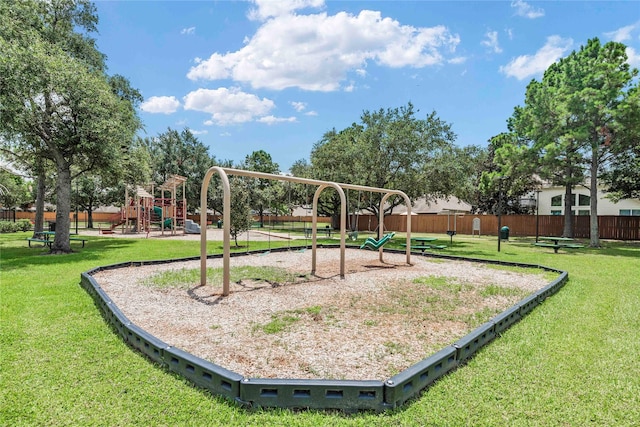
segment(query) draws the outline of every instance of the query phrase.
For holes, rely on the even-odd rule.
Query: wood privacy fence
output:
[[[473,218],[480,218],[480,235],[498,235],[498,217],[491,215],[471,215],[457,216],[454,221],[453,215],[413,215],[411,221],[413,232],[444,234],[449,230],[454,230],[458,233],[470,235],[478,232],[473,232]],[[501,225],[509,227],[510,236],[522,237],[536,235],[536,222],[538,222],[538,236],[559,236],[563,233],[564,221],[564,216],[546,215],[506,215],[501,217]],[[618,240],[640,240],[640,217],[622,216],[598,216],[600,238]],[[590,238],[590,216],[574,216],[574,238]],[[406,231],[406,215],[390,215],[385,218],[385,230],[402,232]],[[378,224],[377,217],[370,215],[358,216],[358,230],[375,230]]]
[[[491,215],[473,215],[468,214],[456,216],[455,221],[453,215],[412,215],[412,232],[441,234],[445,234],[449,230],[454,230],[459,234],[478,234],[477,230],[473,233],[473,218],[480,218],[480,235],[498,235],[498,217]],[[501,217],[501,225],[509,227],[510,237],[536,236],[536,220],[538,223],[538,236],[560,236],[563,230],[564,222],[564,216],[539,215],[506,215]],[[640,216],[598,216],[600,238],[616,240],[640,240]],[[379,219],[372,215],[358,215],[354,218],[349,218],[348,225],[357,222],[359,231],[373,231],[377,229]],[[574,238],[589,238],[590,234],[589,216],[574,216]],[[401,232],[406,232],[406,215],[390,215],[385,218],[385,230]],[[289,216],[273,216],[271,222],[286,222],[311,223],[311,217]],[[115,215],[112,213],[93,213],[94,222],[110,222]],[[33,220],[35,216],[33,212],[15,212],[15,218],[20,219],[24,218]],[[55,221],[55,212],[45,212],[45,221]],[[331,224],[331,218],[321,217],[317,222]],[[79,212],[79,221],[86,222],[86,212]],[[217,221],[219,217],[211,215],[208,221],[210,225]],[[195,221],[199,223],[199,215],[187,215]],[[13,211],[10,216],[4,219],[13,220]],[[269,223],[269,218],[265,215],[264,222]],[[73,222],[75,213],[71,213],[70,217]]]

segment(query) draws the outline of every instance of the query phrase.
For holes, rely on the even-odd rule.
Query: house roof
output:
[[[411,209],[412,213],[421,214],[443,214],[457,212],[464,212],[466,213],[471,211],[471,205],[458,199],[452,195],[449,199],[437,199],[433,201],[427,201],[425,197],[422,197],[413,201],[413,206]],[[395,207],[393,213],[396,214],[406,214],[407,210],[405,205]]]

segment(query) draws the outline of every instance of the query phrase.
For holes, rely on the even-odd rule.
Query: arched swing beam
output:
[[[384,217],[382,208],[387,198],[392,195],[399,195],[403,197],[407,206],[407,228],[406,263],[410,264],[411,207],[411,201],[405,193],[400,191],[348,184],[273,174],[213,166],[207,172],[203,180],[201,190],[201,214],[200,223],[205,225],[201,234],[201,276],[200,285],[206,285],[206,267],[207,253],[206,248],[207,238],[206,234],[207,214],[207,195],[210,181],[214,174],[218,174],[221,178],[223,189],[223,296],[229,295],[230,272],[230,222],[231,203],[230,186],[228,175],[233,175],[299,183],[317,186],[313,199],[312,220],[312,274],[315,274],[316,266],[317,232],[317,206],[319,197],[322,191],[329,187],[334,188],[339,194],[341,203],[340,218],[340,275],[343,279],[345,275],[346,223],[346,214],[347,210],[345,193],[343,189],[350,189],[377,192],[386,194],[381,198],[380,211],[380,224],[383,224]],[[383,251],[381,247],[379,251],[380,261],[383,261]],[[379,227],[379,239],[383,233],[383,227]]]

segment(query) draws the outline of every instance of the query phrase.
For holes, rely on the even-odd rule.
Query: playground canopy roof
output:
[[[161,190],[169,191],[173,190],[178,186],[186,182],[187,178],[183,176],[177,175],[170,175],[162,185],[158,187]]]

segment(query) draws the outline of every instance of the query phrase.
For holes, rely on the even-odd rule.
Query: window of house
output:
[[[558,195],[551,198],[551,206],[562,206],[562,195]]]
[[[551,215],[555,215],[560,216],[562,214],[561,211],[562,210],[551,210]]]
[[[633,210],[632,211],[631,216],[640,216],[640,209],[635,209]]]
[[[619,215],[622,216],[640,216],[640,209],[620,209],[619,211]]]
[[[581,216],[589,216],[590,214],[590,210],[586,210],[582,209],[578,211],[578,215]]]
[[[590,206],[590,196],[581,194],[579,194],[579,197],[578,202],[579,206]]]

